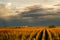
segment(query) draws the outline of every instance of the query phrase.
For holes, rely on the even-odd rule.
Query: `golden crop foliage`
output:
[[[19,28],[0,28],[0,40],[60,40],[60,28],[50,28],[38,27],[21,27]]]

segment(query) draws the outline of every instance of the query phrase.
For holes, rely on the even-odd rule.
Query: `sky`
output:
[[[37,4],[35,3],[40,4],[47,4],[52,5],[53,4],[60,3],[60,0],[0,0],[0,2],[7,3],[5,2],[9,2],[14,3],[12,2],[19,3],[24,5],[27,4],[25,5],[33,4]]]
[[[0,4],[0,26],[24,26],[24,25],[28,25],[28,26],[39,26],[42,25],[42,26],[46,26],[51,24],[57,25],[57,26],[60,26],[60,0],[0,0],[0,3],[2,3],[2,4]],[[20,8],[18,8],[20,10],[14,9],[14,6],[20,7]],[[9,9],[9,8],[12,8],[12,9]],[[6,5],[4,6],[4,5]],[[12,10],[13,9],[13,10]]]

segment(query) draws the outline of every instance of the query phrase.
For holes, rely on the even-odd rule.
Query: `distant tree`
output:
[[[56,26],[52,24],[47,27],[51,28],[55,28]]]

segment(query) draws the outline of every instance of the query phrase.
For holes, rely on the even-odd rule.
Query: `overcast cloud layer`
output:
[[[2,7],[0,6],[0,26],[20,26],[20,25],[30,25],[30,26],[36,26],[36,25],[49,25],[50,24],[60,25],[60,9],[59,9],[59,6],[57,4],[50,7],[47,7],[48,6],[44,7],[44,5],[36,5],[36,4],[30,5],[30,6],[25,7],[18,10],[11,10],[11,9],[6,8],[3,4]],[[0,4],[1,5],[1,4]]]
[[[56,25],[60,25],[60,1],[58,0],[0,0],[0,26],[15,26],[28,25],[32,26],[45,25],[55,24]]]
[[[22,4],[31,4],[35,3],[44,4],[53,4],[60,3],[60,0],[0,0],[0,2],[4,2],[4,3],[8,2],[12,2],[13,3],[14,2]]]

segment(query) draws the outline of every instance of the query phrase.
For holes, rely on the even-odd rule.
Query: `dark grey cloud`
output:
[[[39,6],[38,7],[34,7],[34,4],[33,7],[28,7],[26,8],[30,11],[26,11],[18,13],[16,16],[12,16],[10,17],[11,19],[9,20],[19,20],[23,22],[36,22],[49,20],[58,19],[60,18],[60,15],[58,11],[56,12],[51,11],[55,8],[47,8],[45,9]],[[48,10],[49,10],[49,11],[48,12]]]
[[[43,7],[41,7],[41,6],[37,5],[36,8],[34,4],[33,6],[26,7],[26,9],[23,9],[24,10],[26,10],[21,12],[21,11],[18,10],[18,13],[16,14],[16,12],[13,13],[12,15],[11,14],[7,16],[5,15],[5,16],[2,16],[2,17],[0,16],[0,22],[1,22],[0,25],[4,25],[5,24],[5,26],[8,26],[8,25],[15,25],[16,26],[16,25],[47,25],[47,24],[52,24],[53,23],[53,24],[56,24],[57,23],[58,26],[60,22],[60,11],[58,11],[58,9],[57,10],[54,10],[54,8],[43,8]],[[6,14],[6,13],[3,13],[2,15],[4,14]],[[8,19],[7,21],[6,19]],[[7,13],[7,14],[9,14]],[[27,11],[26,11],[27,10]],[[1,14],[1,13],[0,13]],[[15,13],[15,14],[14,13]],[[2,23],[2,24],[1,24]],[[46,24],[45,24],[46,23]]]

